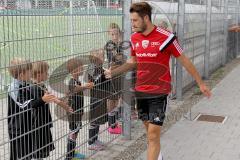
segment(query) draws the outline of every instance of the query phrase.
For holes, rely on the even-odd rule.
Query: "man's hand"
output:
[[[74,93],[79,93],[77,92],[83,91],[87,89],[92,89],[94,87],[94,83],[92,82],[90,82],[83,85],[84,86],[80,85],[76,85],[76,86],[71,94],[69,91],[67,95],[68,95],[68,96]]]
[[[111,69],[106,69],[104,72],[106,78],[108,79],[112,78],[112,76]]]
[[[136,68],[137,64],[135,56],[132,56],[131,58],[127,60],[127,62],[119,66],[112,68],[110,67],[109,69],[105,69],[105,72],[104,73],[106,78],[109,79],[118,75],[122,75],[120,74],[127,72],[131,70],[134,70]]]
[[[212,94],[209,88],[203,83],[204,84],[200,84],[199,86],[200,90],[206,97],[210,98]]]

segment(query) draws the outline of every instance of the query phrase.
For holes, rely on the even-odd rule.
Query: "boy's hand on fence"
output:
[[[73,107],[71,107],[66,103],[58,98],[57,97],[54,101],[54,103],[55,103],[61,107],[67,112],[72,113],[74,112],[72,108]]]
[[[74,112],[73,108],[69,106],[69,107],[66,108],[66,111],[70,113],[74,113]]]
[[[42,100],[46,103],[50,103],[55,101],[56,99],[56,98],[53,94],[47,93],[46,92],[42,98]]]
[[[106,69],[104,72],[106,78],[108,79],[112,78],[112,76],[111,69]]]
[[[86,83],[84,86],[84,88],[88,89],[92,89],[94,87],[94,83],[92,82],[88,82],[90,83]]]

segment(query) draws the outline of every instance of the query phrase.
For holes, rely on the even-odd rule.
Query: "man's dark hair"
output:
[[[143,18],[144,16],[148,15],[151,22],[152,7],[147,3],[145,2],[140,2],[138,3],[133,3],[130,8],[130,13],[136,12],[137,13]]]

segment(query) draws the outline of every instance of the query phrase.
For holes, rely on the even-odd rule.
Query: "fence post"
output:
[[[52,0],[52,8],[55,9],[55,0]]]
[[[239,25],[239,19],[240,21],[239,17],[240,19],[239,15],[240,11],[239,13],[240,9],[240,1],[238,0],[237,1],[237,7],[236,11],[237,9],[236,14],[236,25],[240,26]],[[236,37],[237,35],[236,49],[237,50],[236,53],[237,51],[236,56],[237,58],[240,54],[239,53],[239,48],[240,50],[239,45],[239,41],[240,43],[239,38],[239,34],[240,36],[239,32],[235,33],[237,34]]]
[[[227,46],[228,41],[227,43],[228,37],[228,0],[225,0],[224,3],[224,46],[223,44],[224,48],[224,51],[222,56],[223,62],[222,60],[222,65],[225,65],[227,61],[227,55],[228,47],[227,49],[228,45]]]
[[[109,6],[109,0],[106,0],[106,8],[109,8],[110,4]]]
[[[209,67],[210,55],[210,51],[211,35],[211,18],[212,4],[211,0],[207,0],[207,15],[206,19],[207,17],[206,28],[206,43],[205,41],[206,50],[204,56],[204,78],[208,79],[209,77]]]
[[[38,8],[38,0],[35,0],[35,8]]]
[[[87,0],[87,12],[88,16],[90,14],[89,10],[90,12],[90,0]]]
[[[73,5],[72,0],[70,0],[69,3],[69,28],[70,42],[70,50],[72,56],[73,54],[73,11],[72,13]]]
[[[123,138],[126,140],[130,140],[131,138],[131,97],[126,95],[130,95],[128,94],[123,94]],[[129,1],[123,1],[123,29],[124,33],[123,38],[124,41],[129,41],[131,34],[131,28],[130,15],[129,11],[131,3],[131,0],[127,0]],[[129,90],[129,86],[131,86],[131,84],[130,80],[126,80],[128,81],[124,81],[124,90],[128,92]],[[131,79],[131,75],[129,74],[127,74],[125,78],[127,79]],[[124,54],[129,56],[129,50],[125,50],[124,53]]]
[[[4,0],[4,7],[5,7],[9,6],[7,4],[7,0]]]
[[[178,28],[177,33],[179,42],[182,47],[183,47],[184,43],[184,32],[185,16],[185,0],[179,0],[178,7]],[[178,100],[182,100],[182,94],[183,90],[182,81],[182,67],[179,61],[177,61],[176,66],[177,67],[176,72],[176,92],[177,98]]]

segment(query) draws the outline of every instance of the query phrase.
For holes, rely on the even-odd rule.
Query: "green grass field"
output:
[[[66,61],[69,56],[74,55],[86,55],[90,50],[103,47],[108,39],[107,28],[110,23],[114,22],[122,26],[122,16],[81,16],[7,16],[0,16],[0,58],[1,74],[2,80],[1,84],[5,85],[9,83],[9,76],[6,71],[10,61],[15,57],[22,57],[33,61],[40,60],[47,60],[51,67],[51,71]]]

